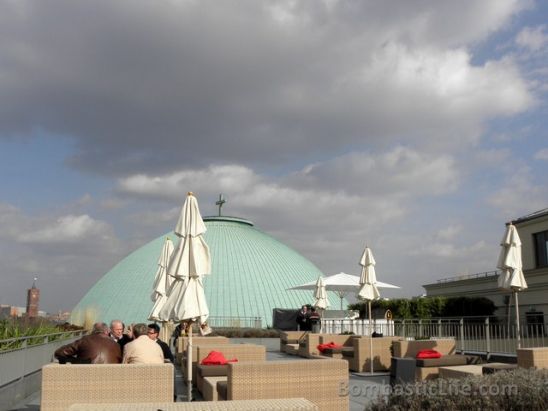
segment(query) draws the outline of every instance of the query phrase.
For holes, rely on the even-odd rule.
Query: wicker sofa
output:
[[[353,350],[346,349],[342,353],[343,359],[348,360],[349,370],[357,372],[363,372],[370,371],[371,351],[371,341],[373,346],[373,371],[386,371],[390,369],[392,356],[391,349],[392,343],[400,339],[397,337],[382,337],[372,338],[368,337],[353,338],[351,341]]]
[[[455,339],[437,339],[435,340],[420,340],[412,341],[402,340],[393,342],[393,350],[395,358],[408,357],[415,358],[419,351],[427,349],[435,350],[442,354],[442,358],[432,359],[416,359],[416,380],[433,379],[439,377],[439,367],[446,367],[479,364],[483,361],[478,356],[456,355],[456,343]]]
[[[266,361],[266,347],[261,345],[243,344],[222,344],[217,346],[209,345],[205,345],[197,346],[197,360],[196,371],[194,374],[197,388],[207,401],[215,398],[205,398],[203,389],[204,377],[227,377],[228,373],[228,365],[200,365],[201,361],[206,358],[211,351],[218,351],[222,353],[227,360],[235,358],[240,362],[251,361]]]
[[[297,352],[299,356],[306,358],[314,358],[320,355],[320,354],[317,348],[320,342],[320,337],[323,334],[307,332],[299,341],[299,346]]]
[[[351,335],[325,334],[321,334],[319,338],[319,344],[326,344],[332,342],[338,345],[342,345],[342,348],[329,348],[320,353],[320,355],[332,358],[343,359],[343,351],[353,351],[354,343],[354,339],[359,339],[363,337]]]
[[[303,331],[281,331],[280,334],[280,350],[281,352],[293,355],[297,355],[299,351],[299,345],[300,341],[304,338],[307,332]]]
[[[54,363],[45,365],[42,369],[41,402],[41,411],[58,411],[67,410],[72,404],[79,403],[139,403],[172,402],[174,397],[174,369],[172,364],[103,364],[99,365],[83,364],[70,364],[62,365]]]
[[[349,397],[341,392],[341,388],[347,388],[349,379],[347,363],[343,360],[331,359],[323,360],[299,360],[233,363],[228,365],[228,377],[226,382],[217,382],[217,388],[219,400],[265,399],[272,398],[289,398],[300,397],[305,398],[318,406],[319,410],[327,410],[340,411],[349,409]]]
[[[535,347],[531,348],[525,348],[517,349],[517,363],[519,367],[525,368],[529,368],[544,369],[548,368],[548,347]]]
[[[226,337],[222,336],[208,336],[204,337],[200,336],[192,336],[192,342],[193,346],[204,344],[228,344],[230,340]],[[188,342],[188,337],[180,337],[177,339],[176,354],[176,364],[182,364],[182,358],[187,348]],[[197,361],[195,355],[193,352],[193,361]]]

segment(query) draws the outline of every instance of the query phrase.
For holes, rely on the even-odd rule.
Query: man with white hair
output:
[[[124,323],[120,320],[112,320],[110,324],[110,335],[111,339],[118,343],[122,351],[122,353],[125,345],[133,340],[133,338],[127,334],[124,334]]]

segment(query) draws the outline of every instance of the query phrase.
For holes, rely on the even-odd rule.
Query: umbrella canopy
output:
[[[522,268],[521,241],[515,225],[509,224],[501,241],[501,249],[498,260],[497,267],[502,271],[498,279],[498,286],[503,289],[514,291],[522,291],[528,287],[523,274]]]
[[[181,239],[173,253],[168,266],[167,273],[175,279],[168,292],[168,297],[164,306],[160,311],[160,316],[178,321],[188,321],[189,325],[188,330],[187,357],[186,363],[187,367],[187,400],[192,402],[192,322],[197,320],[200,324],[200,329],[204,334],[212,332],[206,322],[209,316],[209,311],[201,278],[211,272],[211,262],[209,248],[203,237],[206,227],[201,216],[196,198],[189,192],[181,211],[180,217],[174,233]]]
[[[517,342],[517,348],[521,348],[520,331],[519,311],[518,292],[523,290],[528,287],[524,277],[522,268],[521,245],[521,241],[515,225],[508,224],[504,235],[501,241],[501,249],[497,265],[501,272],[498,279],[498,284],[500,288],[511,291],[514,295],[515,299],[515,308],[516,312],[515,319]]]
[[[318,309],[324,310],[329,307],[329,303],[327,298],[327,294],[323,278],[320,276],[317,281],[315,290],[314,295],[315,299],[314,306]]]
[[[378,290],[375,269],[375,265],[376,263],[370,248],[366,247],[360,260],[360,264],[362,267],[362,271],[359,282],[360,286],[357,297],[358,299],[370,301],[379,298],[380,294]]]
[[[360,286],[359,281],[360,277],[341,272],[340,273],[323,278],[325,287],[327,291],[332,291],[337,293],[341,300],[341,310],[342,308],[342,301],[346,294],[351,293],[356,293]],[[288,290],[314,290],[316,287],[316,282],[311,282],[290,288]],[[377,288],[388,288],[397,289],[401,287],[378,281],[376,283]]]
[[[197,320],[203,325],[207,320],[209,313],[201,277],[210,273],[211,268],[210,251],[202,235],[206,230],[198,206],[196,198],[190,192],[181,210],[182,211],[174,233],[181,239],[173,253],[166,273],[175,279],[168,292],[168,297],[164,306],[160,311],[160,316],[176,321]]]
[[[153,290],[151,298],[154,303],[153,307],[149,316],[149,320],[166,322],[170,319],[161,317],[159,313],[167,300],[167,293],[172,283],[173,277],[167,275],[167,267],[174,248],[173,243],[167,236],[166,238],[158,260],[158,267],[153,285]]]
[[[371,301],[379,298],[380,296],[377,286],[375,267],[376,263],[372,253],[369,247],[366,247],[363,253],[359,263],[362,267],[362,271],[359,282],[360,288],[357,294],[357,298],[368,302],[369,327],[370,341],[370,372],[373,373],[373,339],[371,334],[372,326]]]

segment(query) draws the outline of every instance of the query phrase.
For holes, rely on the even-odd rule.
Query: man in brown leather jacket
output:
[[[119,344],[112,340],[109,336],[109,327],[104,323],[97,323],[93,325],[92,334],[85,336],[78,340],[70,344],[61,347],[55,351],[54,356],[62,363],[70,362],[75,363],[106,364],[117,363],[121,363],[122,359],[121,350]]]

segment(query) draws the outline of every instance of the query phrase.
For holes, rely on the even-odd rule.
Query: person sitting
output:
[[[154,341],[159,345],[163,352],[164,360],[167,360],[174,364],[174,358],[170,348],[169,348],[168,344],[163,341],[159,339],[159,335],[160,329],[159,325],[155,323],[148,324],[148,329],[147,333],[148,337]]]
[[[124,346],[128,343],[133,340],[133,337],[129,335],[124,333],[124,325],[122,321],[118,320],[112,320],[110,324],[110,336],[113,340],[119,344],[123,353]]]
[[[121,363],[122,359],[120,346],[116,342],[109,338],[109,329],[107,325],[101,322],[93,325],[92,333],[81,338],[74,342],[63,346],[55,351],[54,356],[62,364],[67,362],[76,363],[99,364],[112,364]]]
[[[164,363],[164,356],[162,350],[158,344],[150,338],[147,335],[148,328],[146,324],[140,323],[133,326],[133,330],[134,340],[125,345],[123,355],[123,364],[157,364]]]

